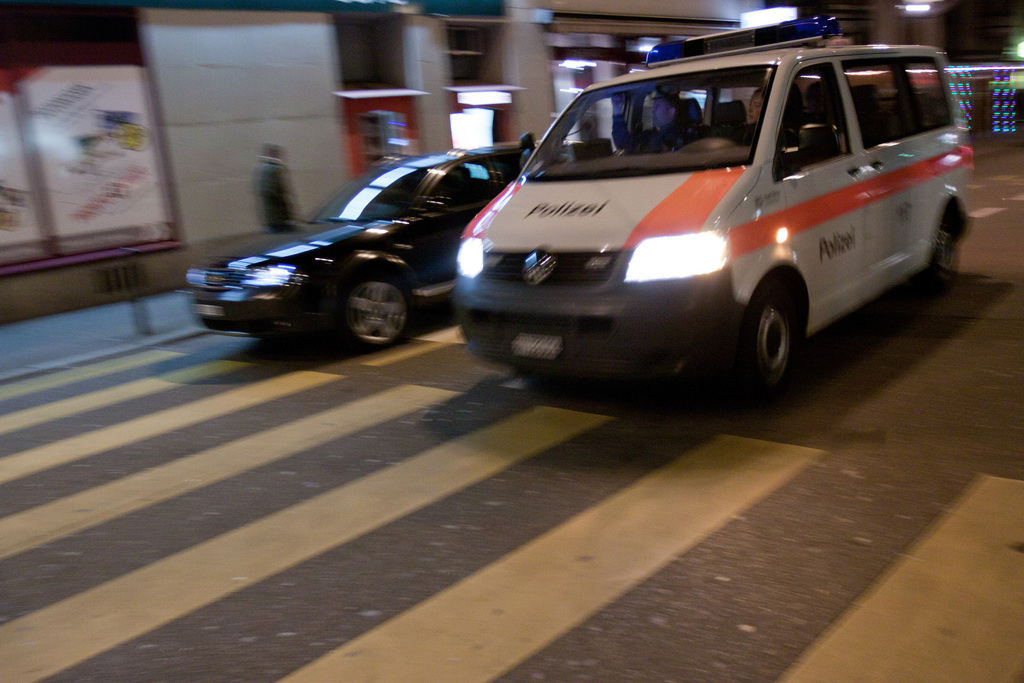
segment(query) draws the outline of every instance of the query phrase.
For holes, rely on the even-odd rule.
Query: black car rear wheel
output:
[[[364,348],[381,348],[394,344],[404,332],[408,315],[408,296],[397,281],[389,277],[377,275],[364,278],[347,288],[341,300],[340,325],[345,341],[354,346]]]

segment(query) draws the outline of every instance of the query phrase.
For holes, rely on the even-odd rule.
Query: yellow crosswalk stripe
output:
[[[361,363],[368,366],[381,367],[429,353],[451,345],[466,343],[460,327],[455,326],[417,337],[409,343],[395,349],[391,349],[372,354],[364,358]]]
[[[84,394],[70,398],[0,416],[0,435],[20,429],[150,395],[179,386],[236,370],[249,364],[233,361],[215,361],[197,366],[170,372],[156,377],[146,378],[113,387]]]
[[[66,439],[26,450],[0,459],[0,484],[59,465],[70,463],[83,458],[205,421],[308,389],[341,379],[339,375],[305,371],[297,371],[286,375],[232,389],[213,396]]]
[[[21,683],[40,680],[296,564],[400,518],[607,421],[607,417],[545,407],[539,407],[433,449],[327,493],[240,528],[29,615],[0,625],[0,666],[6,683]]]
[[[427,406],[456,396],[457,392],[407,385],[384,391],[369,397],[180,459],[156,468],[0,519],[0,560],[35,546],[230,477]]]
[[[782,679],[786,683],[904,682],[943,683],[1019,681],[1024,665],[1024,496],[1024,481],[981,476],[952,509],[804,654]]]
[[[0,387],[0,400],[6,400],[81,381],[124,371],[178,357],[181,353],[157,350],[153,350],[133,355],[57,372],[33,379],[21,381]]]
[[[372,355],[364,359],[361,364],[369,366],[381,367],[432,352],[451,344],[443,342],[418,342],[409,343],[395,349],[381,352]]]
[[[424,341],[443,342],[453,344],[464,344],[466,341],[460,326],[455,326],[430,333],[416,338]]]
[[[449,683],[488,681],[513,667],[660,569],[716,529],[796,474],[820,454],[816,450],[733,437],[720,437],[660,469],[443,592],[281,680],[291,683],[310,681],[406,681]]]

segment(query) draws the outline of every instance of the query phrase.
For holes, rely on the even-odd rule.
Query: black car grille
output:
[[[248,274],[246,270],[240,269],[221,268],[219,269],[210,269],[206,270],[203,284],[198,286],[208,290],[222,290],[240,287],[242,281]]]
[[[614,253],[585,252],[581,253],[555,253],[556,264],[551,274],[542,284],[593,284],[606,282],[613,272],[617,257]],[[529,253],[513,253],[499,254],[491,253],[487,257],[482,275],[486,279],[505,281],[523,281],[524,262]]]

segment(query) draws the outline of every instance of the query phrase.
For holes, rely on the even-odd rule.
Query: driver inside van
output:
[[[673,94],[656,93],[652,100],[652,128],[631,133],[628,129],[624,116],[625,95],[621,94],[613,95],[613,138],[617,147],[631,154],[674,151],[697,138],[697,133],[694,127],[700,120],[700,110],[696,100],[681,100]]]

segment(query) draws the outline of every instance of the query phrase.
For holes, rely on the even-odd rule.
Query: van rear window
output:
[[[926,58],[919,59],[843,61],[843,67],[850,87],[865,149],[921,132],[950,125],[951,121],[949,108],[940,71],[935,62]]]
[[[899,75],[895,64],[876,61],[843,62],[843,67],[851,92],[864,147],[869,148],[904,137],[916,131],[911,127],[909,114],[899,88]]]
[[[939,69],[932,60],[906,62],[904,66],[914,103],[915,115],[919,130],[929,130],[950,125],[951,121],[946,92]]]

